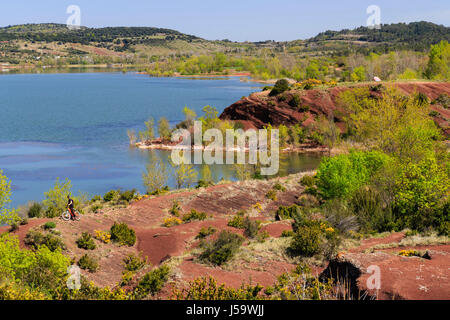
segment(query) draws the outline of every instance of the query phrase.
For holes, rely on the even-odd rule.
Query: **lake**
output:
[[[126,189],[136,188],[143,193],[142,176],[146,164],[157,156],[166,159],[170,153],[166,151],[153,151],[130,148],[126,133],[127,129],[143,130],[146,119],[165,117],[174,125],[183,119],[182,109],[185,105],[200,114],[204,105],[213,105],[221,113],[223,109],[252,92],[260,90],[261,85],[250,82],[244,82],[237,78],[198,80],[178,78],[153,78],[137,73],[102,72],[98,73],[32,74],[0,75],[0,168],[12,182],[12,205],[16,206],[32,200],[42,200],[44,192],[53,186],[57,177],[71,179],[75,195],[79,190],[91,194],[104,194],[107,190],[119,188]],[[292,154],[282,160],[280,173],[285,174],[316,168],[319,156]],[[232,172],[229,166],[217,165],[212,167],[213,179],[232,178]],[[171,178],[169,185],[174,187],[174,182]]]

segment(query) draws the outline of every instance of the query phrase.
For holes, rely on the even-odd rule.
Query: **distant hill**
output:
[[[0,41],[11,40],[19,40],[72,43],[76,43],[87,44],[91,42],[112,42],[118,38],[126,38],[130,44],[145,43],[147,42],[152,43],[151,39],[168,40],[181,40],[190,41],[201,38],[195,36],[184,34],[174,30],[149,27],[117,27],[95,28],[80,27],[78,30],[70,30],[66,25],[49,23],[47,24],[30,24],[11,26],[0,28]]]
[[[360,27],[353,30],[346,29],[339,31],[325,31],[312,38],[306,40],[306,44],[324,47],[333,43],[336,44],[343,43],[364,48],[377,48],[383,51],[387,51],[391,49],[408,49],[421,51],[429,48],[431,44],[435,44],[443,40],[450,41],[450,28],[442,25],[438,25],[433,23],[421,21],[422,22],[387,24],[381,25],[381,29],[370,29],[367,27]]]
[[[274,54],[288,53],[294,56],[345,56],[355,52],[365,54],[372,52],[385,53],[394,50],[412,50],[426,52],[431,45],[443,40],[450,41],[450,28],[428,22],[416,22],[407,24],[403,23],[382,25],[380,30],[372,30],[366,27],[360,27],[353,30],[325,31],[310,39],[284,42],[268,41],[239,43],[228,40],[206,40],[196,36],[169,29],[149,27],[115,27],[95,28],[81,27],[76,30],[69,29],[66,25],[53,23],[15,25],[15,26],[0,27],[0,61],[15,64],[34,64],[55,65],[58,59],[65,58],[67,63],[76,65],[86,63],[92,64],[121,62],[132,63],[140,63],[136,57],[143,63],[160,60],[175,56],[187,56],[203,54],[210,55],[220,52],[250,56],[267,56],[266,48]]]

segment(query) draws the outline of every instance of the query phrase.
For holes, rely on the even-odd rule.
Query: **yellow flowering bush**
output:
[[[181,225],[183,223],[181,219],[176,217],[169,217],[165,219],[164,220],[163,225],[168,228],[177,225]]]
[[[418,251],[412,250],[401,250],[398,254],[401,256],[407,257],[416,256],[420,257],[421,255]]]
[[[106,244],[110,243],[111,239],[111,235],[109,232],[100,230],[94,230],[95,236],[94,235],[95,239],[96,239]]]
[[[257,210],[259,212],[263,211],[262,210],[262,206],[261,203],[257,202],[257,203],[253,205],[253,208]]]

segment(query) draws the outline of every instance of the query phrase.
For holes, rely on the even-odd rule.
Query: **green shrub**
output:
[[[2,281],[6,281],[10,279],[19,283],[26,285],[29,292],[39,294],[42,298],[56,299],[60,293],[60,288],[66,288],[66,283],[67,269],[70,263],[69,258],[63,255],[59,249],[52,251],[46,246],[41,246],[34,250],[21,249],[19,245],[19,238],[6,233],[0,236],[0,270],[2,270]]]
[[[210,227],[206,228],[204,227],[200,229],[199,233],[196,237],[196,239],[203,239],[213,234],[217,231],[217,229],[213,227]]]
[[[420,92],[415,95],[414,99],[417,105],[421,106],[425,106],[429,105],[430,102],[427,96],[424,93],[420,93]]]
[[[238,214],[236,214],[227,224],[228,226],[240,229],[243,229],[244,227],[243,221],[243,216]]]
[[[125,270],[134,272],[139,270],[143,268],[147,263],[148,262],[146,257],[145,257],[141,254],[138,256],[134,254],[131,254],[124,258],[123,262],[124,264]]]
[[[284,192],[286,191],[286,187],[285,187],[281,184],[277,182],[273,187],[273,190],[275,190],[279,191]]]
[[[42,205],[39,203],[36,202],[32,204],[28,211],[28,217],[31,218],[38,218],[42,217],[42,213],[43,209]]]
[[[127,190],[123,192],[121,192],[120,196],[120,200],[123,200],[129,202],[136,198],[137,192],[136,188],[131,190]]]
[[[136,238],[135,231],[127,226],[127,224],[123,223],[118,224],[114,223],[110,230],[111,236],[111,240],[120,244],[121,245],[133,246],[136,242]]]
[[[78,247],[87,250],[92,250],[96,249],[96,245],[91,235],[87,232],[83,232],[80,238],[79,237],[76,241]]]
[[[177,217],[181,216],[180,215],[181,209],[180,205],[178,201],[174,200],[171,208],[169,211],[171,214]]]
[[[26,218],[22,218],[20,222],[20,225],[27,225],[29,222],[27,218],[25,217]]]
[[[238,250],[244,241],[243,237],[237,234],[227,231],[222,231],[216,240],[212,242],[207,243],[203,243],[204,252],[198,257],[202,260],[207,261],[215,265],[221,265],[226,262],[230,260]]]
[[[24,240],[24,243],[36,249],[37,249],[41,246],[45,245],[49,250],[53,252],[59,249],[65,250],[66,246],[61,238],[55,235],[49,233],[45,235],[38,231],[34,230],[30,230],[27,234]]]
[[[96,195],[92,197],[91,202],[92,203],[100,201],[102,201],[102,197],[100,195]]]
[[[245,236],[249,238],[255,238],[258,234],[258,233],[260,226],[260,222],[258,221],[253,221],[248,217],[246,217],[243,222],[244,233],[244,237]]]
[[[164,265],[151,271],[144,276],[139,283],[135,290],[135,295],[137,299],[145,298],[149,294],[154,295],[160,291],[168,280],[170,271],[169,266]]]
[[[54,187],[48,191],[44,193],[45,197],[42,204],[46,207],[45,216],[48,218],[53,218],[58,217],[66,210],[67,204],[67,196],[70,195],[72,186],[71,181],[66,178],[64,182],[60,182],[59,178],[57,178]],[[74,208],[79,207],[81,201],[79,198],[71,196],[74,202]]]
[[[264,231],[257,233],[256,238],[258,242],[262,243],[266,242],[264,241],[270,237],[270,235],[265,229]]]
[[[289,101],[289,105],[294,108],[299,108],[299,107],[301,103],[301,99],[299,95],[293,95],[291,100]]]
[[[289,82],[285,79],[279,79],[275,84],[273,88],[269,94],[269,96],[275,96],[284,92],[288,90],[289,88]]]
[[[281,237],[293,237],[295,235],[294,231],[290,230],[283,230],[282,235],[281,233]]]
[[[292,239],[290,246],[292,253],[300,255],[309,257],[319,253],[322,243],[321,235],[322,233],[319,226],[315,224],[310,225],[305,225],[298,227],[297,231]]]
[[[446,109],[449,109],[450,107],[450,97],[446,94],[440,94],[436,99],[432,101],[432,104],[439,104]]]
[[[78,265],[81,269],[86,270],[90,271],[89,272],[93,273],[97,271],[99,267],[98,261],[94,258],[87,254],[85,254],[79,259],[78,264]]]
[[[440,116],[440,113],[434,110],[433,110],[429,112],[429,116],[432,117],[436,117]]]
[[[56,223],[51,221],[46,223],[43,226],[44,229],[47,230],[56,228]]]
[[[15,222],[11,223],[10,227],[9,232],[13,232],[19,229],[19,224],[18,222]]]
[[[314,176],[312,176],[306,175],[302,177],[300,181],[301,185],[305,186],[306,187],[313,187],[315,184],[315,180]]]
[[[118,201],[116,200],[120,199],[120,191],[118,190],[111,190],[104,195],[103,199],[105,202],[109,202]]]
[[[199,212],[194,209],[192,209],[191,212],[184,215],[182,217],[183,222],[187,223],[192,221],[197,220],[202,221],[207,219],[207,214],[204,212]]]
[[[338,156],[325,158],[320,163],[316,177],[318,188],[322,197],[326,199],[337,198],[348,198],[365,183],[381,168],[388,163],[390,157],[385,154],[377,151],[364,152],[358,151],[353,151],[349,154],[339,155]]]
[[[280,206],[277,210],[275,216],[277,221],[278,220],[282,220],[293,219],[295,214],[299,214],[302,215],[302,211],[300,207],[298,205],[294,204],[294,205],[287,207],[289,206]]]
[[[277,191],[273,189],[269,190],[266,194],[266,198],[271,199],[269,200],[276,201],[277,199]]]

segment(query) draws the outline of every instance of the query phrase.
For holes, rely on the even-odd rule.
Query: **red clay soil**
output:
[[[109,230],[113,222],[125,222],[136,231],[137,243],[132,247],[120,247],[112,243],[106,244],[96,240],[97,249],[89,252],[99,260],[100,268],[96,273],[82,272],[87,278],[100,286],[114,286],[121,280],[123,268],[123,260],[128,254],[144,252],[154,267],[169,259],[174,274],[160,297],[167,297],[171,287],[184,287],[188,282],[198,277],[213,276],[221,283],[238,288],[243,283],[261,284],[265,286],[272,285],[280,274],[295,268],[291,260],[268,251],[245,250],[252,256],[248,259],[243,257],[222,268],[209,266],[197,261],[196,253],[199,242],[196,238],[201,228],[214,227],[218,232],[209,238],[213,239],[222,230],[229,230],[242,235],[242,230],[229,227],[227,223],[238,210],[246,210],[252,219],[257,219],[263,222],[262,229],[268,232],[271,237],[278,238],[284,230],[291,230],[290,221],[275,221],[274,212],[281,205],[291,205],[304,190],[298,182],[303,174],[296,174],[284,178],[267,181],[251,181],[218,185],[204,189],[176,192],[135,202],[125,208],[105,209],[99,214],[90,213],[83,215],[80,222],[65,222],[59,219],[30,219],[28,225],[22,226],[14,233],[18,235],[22,246],[26,233],[32,228],[38,228],[49,220],[55,221],[67,247],[66,254],[78,260],[86,251],[77,247],[75,242],[82,232],[94,233],[94,230]],[[420,250],[430,250],[432,260],[398,257],[396,250],[378,250],[374,253],[365,253],[366,250],[378,244],[398,243],[404,237],[404,233],[394,233],[386,237],[363,240],[360,246],[340,255],[341,259],[351,261],[361,269],[361,276],[357,278],[361,290],[365,289],[363,285],[367,275],[365,269],[370,264],[376,263],[380,266],[383,276],[382,289],[377,296],[381,299],[399,298],[412,299],[450,297],[449,283],[449,245],[420,247]],[[197,221],[168,228],[162,226],[164,219],[172,216],[168,211],[172,206],[174,199],[180,202],[183,214],[193,209],[206,212],[209,217],[204,221]],[[278,201],[268,200],[265,195],[278,180],[288,189],[284,192],[278,192]],[[253,208],[255,203],[261,203],[261,212]],[[3,227],[0,232],[6,232],[9,228]],[[314,268],[315,272],[322,272],[320,268]]]
[[[342,131],[346,130],[344,124],[335,111],[337,108],[337,99],[340,93],[355,87],[362,86],[375,85],[379,83],[370,83],[372,84],[355,85],[351,87],[340,86],[322,90],[318,89],[298,91],[290,91],[285,93],[287,98],[283,101],[279,101],[277,97],[268,97],[268,91],[254,93],[249,96],[242,99],[226,108],[220,116],[221,119],[237,121],[241,122],[246,129],[254,128],[261,129],[269,123],[276,127],[282,124],[287,125],[293,125],[301,122],[303,126],[309,126],[314,122],[316,117],[320,115],[328,116],[334,114],[336,123]],[[416,92],[425,94],[429,99],[434,100],[441,94],[445,94],[450,95],[450,82],[407,82],[403,83],[383,83],[386,87],[394,86],[404,93],[409,94]],[[435,105],[432,109],[441,113],[434,117],[437,124],[448,134],[450,134],[448,127],[449,118],[448,110]],[[309,111],[302,111],[297,107],[290,106],[289,102],[294,94],[299,94],[301,98],[300,106],[309,106]],[[344,113],[346,110],[339,110]]]

